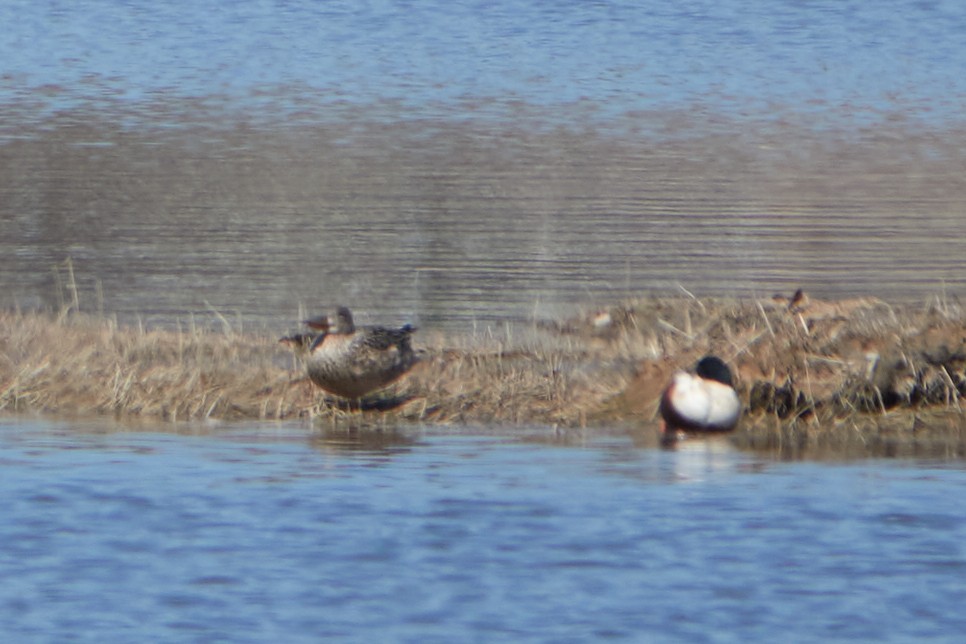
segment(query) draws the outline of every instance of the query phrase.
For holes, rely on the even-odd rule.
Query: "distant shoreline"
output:
[[[924,453],[966,457],[966,318],[959,303],[938,298],[928,306],[895,306],[873,298],[827,301],[750,300],[679,297],[634,300],[530,328],[504,338],[419,332],[413,342],[422,355],[421,364],[394,386],[363,401],[362,409],[323,394],[306,379],[298,358],[271,336],[194,329],[158,330],[118,326],[106,318],[77,314],[0,312],[0,412],[109,415],[119,419],[175,421],[308,418],[319,426],[377,430],[414,423],[427,425],[584,428],[625,427],[647,444],[657,439],[656,400],[671,374],[707,352],[722,356],[733,368],[745,412],[738,429],[728,438],[738,446],[793,454],[815,449],[861,451],[879,455]]]

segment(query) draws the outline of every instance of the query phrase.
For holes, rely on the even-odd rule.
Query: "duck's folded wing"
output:
[[[366,330],[363,341],[365,346],[378,350],[387,350],[393,347],[408,348],[411,334],[415,329],[409,325],[397,329],[393,329],[382,327],[372,327]]]

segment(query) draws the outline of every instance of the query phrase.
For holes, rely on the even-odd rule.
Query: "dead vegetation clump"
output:
[[[13,411],[36,410],[58,413],[85,414],[92,413],[180,420],[219,418],[282,418],[297,415],[307,402],[289,387],[290,373],[279,365],[274,340],[198,329],[154,330],[119,328],[107,319],[77,315],[56,317],[39,314],[4,313],[0,315],[0,410]]]
[[[897,307],[869,297],[825,303],[798,293],[794,297],[758,300],[670,297],[638,299],[562,321],[540,321],[497,335],[454,336],[421,331],[414,340],[421,362],[394,387],[356,403],[327,397],[307,380],[300,359],[274,337],[195,328],[160,329],[122,328],[101,316],[0,313],[0,410],[108,414],[182,420],[217,418],[279,419],[307,416],[323,423],[390,426],[401,421],[448,424],[596,426],[622,424],[656,431],[658,397],[675,370],[688,367],[707,352],[719,355],[732,367],[746,412],[732,440],[750,447],[789,450],[854,441],[861,445],[894,446],[934,435],[962,450],[966,388],[966,324],[960,304],[941,298],[921,307]]]

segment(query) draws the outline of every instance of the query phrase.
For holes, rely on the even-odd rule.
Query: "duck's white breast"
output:
[[[711,381],[703,381],[703,385],[706,387],[709,403],[707,423],[716,427],[729,428],[736,424],[741,412],[741,404],[736,392],[733,388],[722,383]]]
[[[682,372],[675,375],[670,401],[676,413],[684,420],[698,427],[730,428],[737,422],[741,410],[740,401],[734,389],[722,383],[702,379],[687,373]]]
[[[711,397],[706,387],[704,387],[701,380],[685,372],[675,374],[672,388],[670,401],[675,412],[688,422],[698,425],[705,425],[710,414],[712,406]]]

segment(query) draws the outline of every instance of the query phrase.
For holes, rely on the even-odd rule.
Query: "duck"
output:
[[[677,438],[679,432],[727,432],[735,429],[741,414],[741,404],[733,383],[732,371],[718,356],[706,355],[696,363],[693,374],[686,371],[677,372],[662,394],[659,409],[664,422],[663,443],[673,443]]]
[[[303,321],[313,332],[288,337],[281,340],[304,354],[308,377],[317,386],[327,392],[348,399],[357,400],[394,382],[411,369],[418,360],[411,346],[410,338],[417,328],[407,324],[399,328],[376,326],[356,327],[349,307],[338,306],[329,314]]]

